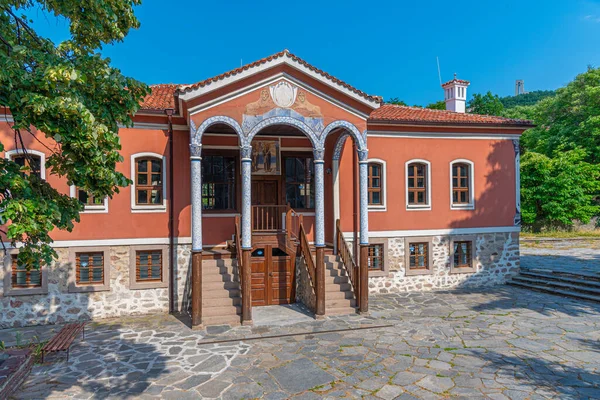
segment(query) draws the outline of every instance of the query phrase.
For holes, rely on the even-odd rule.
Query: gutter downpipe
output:
[[[169,313],[174,313],[175,311],[174,301],[175,293],[175,287],[174,264],[173,260],[177,258],[174,253],[174,209],[173,205],[174,189],[174,184],[173,180],[174,176],[173,165],[173,157],[174,153],[173,148],[173,130],[172,117],[175,109],[164,109],[168,119],[168,126],[169,168],[169,213],[168,218],[169,240]]]

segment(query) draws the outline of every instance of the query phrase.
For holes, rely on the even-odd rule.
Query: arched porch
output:
[[[251,266],[254,259],[251,254],[257,247],[258,235],[256,218],[260,205],[256,203],[258,187],[257,182],[269,180],[257,176],[257,168],[271,169],[272,148],[265,150],[271,144],[263,145],[260,152],[258,138],[270,138],[274,130],[279,132],[278,138],[300,135],[309,139],[312,158],[311,165],[314,182],[310,182],[314,196],[314,230],[313,235],[314,249],[311,254],[302,243],[308,243],[305,229],[290,233],[291,226],[298,226],[298,221],[292,224],[286,210],[286,219],[272,226],[293,237],[293,241],[309,264],[314,265],[311,277],[316,297],[315,314],[317,318],[325,315],[325,277],[326,219],[333,216],[325,216],[325,172],[326,140],[338,138],[328,155],[334,166],[340,155],[340,149],[347,137],[351,137],[355,145],[358,158],[360,205],[360,274],[351,271],[358,310],[365,313],[368,309],[367,276],[368,216],[367,211],[367,156],[366,137],[352,123],[342,120],[336,120],[323,127],[311,127],[302,120],[289,116],[276,116],[264,119],[250,128],[241,126],[236,120],[227,116],[215,116],[205,119],[197,128],[191,120],[190,140],[192,212],[192,324],[196,326],[202,324],[202,262],[203,240],[202,236],[203,214],[203,190],[202,173],[203,137],[214,127],[224,127],[230,135],[235,135],[238,141],[241,172],[240,216],[236,216],[236,231],[238,262],[241,285],[241,320],[243,324],[252,324],[252,278]],[[289,208],[290,201],[287,180],[279,177],[280,186],[285,186],[285,194],[281,195],[283,188],[278,189],[278,200],[275,205]],[[275,169],[280,168],[279,154],[275,154]],[[338,247],[339,237],[333,234],[333,247]],[[286,179],[289,175],[287,161],[284,166]]]

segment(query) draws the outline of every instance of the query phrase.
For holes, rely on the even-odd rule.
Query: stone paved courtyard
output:
[[[412,399],[462,398],[515,399],[600,399],[600,304],[569,299],[508,286],[493,288],[372,296],[370,315],[332,318],[317,321],[290,314],[290,310],[274,310],[278,325],[230,328],[226,326],[193,331],[171,316],[119,319],[90,324],[85,342],[76,341],[68,364],[61,355],[51,357],[47,364],[36,366],[17,397],[21,399],[38,398],[137,398],[310,399],[333,398]],[[587,272],[597,272],[600,266],[600,240],[588,245],[579,242],[557,244],[535,243],[522,246],[523,265],[535,267],[578,268]],[[43,338],[52,335],[51,328],[21,330],[23,341],[35,334]],[[10,344],[16,330],[0,330],[0,339]],[[291,325],[284,325],[280,319],[290,315]],[[261,320],[269,319],[265,308]]]
[[[529,240],[521,242],[521,266],[528,268],[541,268],[579,273],[600,275],[600,240],[596,239],[585,239],[581,240]]]
[[[16,398],[205,398],[244,399],[329,398],[427,399],[453,397],[503,399],[548,398],[600,398],[600,304],[580,302],[555,296],[502,286],[494,289],[410,294],[382,295],[373,298],[370,316],[343,317],[278,327],[216,327],[203,331],[192,331],[172,317],[115,320],[92,325],[86,341],[73,346],[69,364],[60,356],[54,356],[47,365],[37,366]],[[277,338],[264,338],[273,335],[307,333]]]

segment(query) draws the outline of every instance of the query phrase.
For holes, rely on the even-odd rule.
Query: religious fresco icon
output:
[[[271,140],[255,140],[252,144],[252,153],[251,157],[252,161],[252,174],[257,175],[281,175],[280,156],[280,148],[279,141]]]

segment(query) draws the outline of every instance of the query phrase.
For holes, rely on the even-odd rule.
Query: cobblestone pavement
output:
[[[600,276],[600,240],[596,239],[588,240],[553,240],[521,241],[521,266],[531,268],[541,268],[578,273],[593,274]]]
[[[479,290],[380,295],[372,297],[370,315],[332,318],[286,326],[264,327],[213,327],[203,331],[192,331],[170,316],[115,320],[92,325],[85,342],[76,341],[68,364],[61,355],[55,356],[45,365],[36,367],[16,398],[157,398],[176,399],[199,398],[247,399],[254,398],[280,399],[361,398],[385,399],[486,398],[493,399],[600,398],[600,304],[581,302],[556,296],[505,286]],[[269,335],[291,335],[274,338]]]

